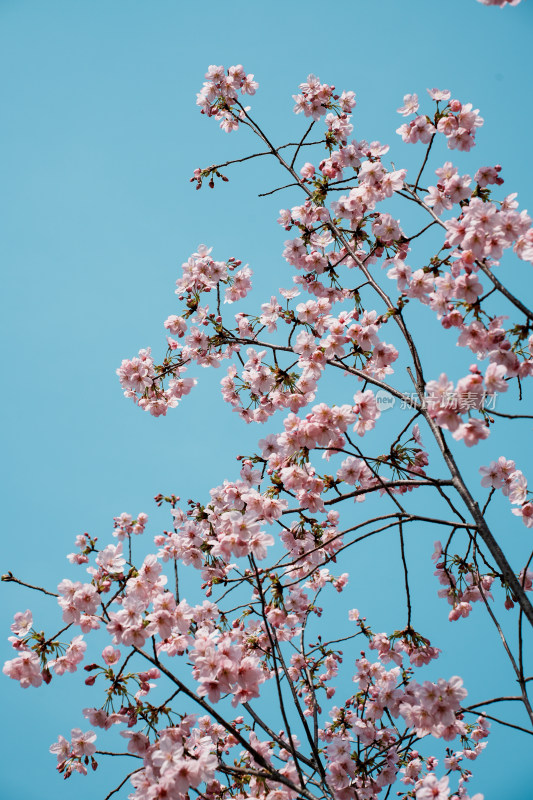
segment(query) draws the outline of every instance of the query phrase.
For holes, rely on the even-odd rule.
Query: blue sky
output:
[[[133,356],[140,347],[163,345],[162,321],[176,310],[173,288],[182,262],[202,241],[213,247],[216,259],[234,255],[253,266],[259,298],[289,284],[289,272],[280,254],[285,233],[275,224],[278,208],[296,200],[255,196],[278,184],[270,164],[236,165],[226,185],[196,193],[188,180],[194,168],[255,151],[256,146],[243,131],[229,136],[199,114],[194,102],[208,64],[243,64],[261,84],[251,106],[278,143],[302,132],[304,121],[292,114],[291,96],[310,71],[340,88],[356,91],[355,137],[392,143],[396,167],[408,165],[414,154],[395,136],[403,94],[437,86],[480,109],[485,122],[472,155],[456,159],[472,172],[480,165],[501,163],[507,192],[518,191],[522,206],[531,205],[529,146],[532,117],[526,94],[531,86],[532,4],[502,10],[486,8],[473,0],[342,0],[329,12],[323,2],[250,4],[244,2],[188,4],[166,0],[0,1],[0,67],[4,111],[0,137],[3,303],[1,321],[8,346],[3,408],[3,535],[1,565],[28,581],[54,587],[63,576],[75,577],[65,558],[76,534],[87,531],[107,542],[116,513],[145,511],[154,517],[153,533],[169,522],[155,513],[152,497],[160,491],[199,499],[226,476],[235,475],[235,447],[252,449],[262,430],[244,427],[217,395],[221,374],[202,372],[200,387],[165,419],[155,420],[124,399],[114,372],[122,358]],[[23,691],[3,678],[3,743],[5,798],[22,800],[105,797],[115,765],[103,765],[102,774],[63,782],[55,773],[49,743],[83,722],[78,708],[95,702],[93,692],[76,689],[77,676],[66,676],[46,689]],[[477,761],[475,789],[491,800],[511,792],[514,800],[530,797],[523,762],[526,742],[512,732],[491,741],[485,758]],[[486,661],[485,640],[493,636],[480,615],[453,629],[467,682],[480,700],[508,669],[501,657]],[[434,536],[421,531],[408,543],[420,583],[419,619],[450,637],[427,560]],[[2,587],[2,615],[5,634],[14,611],[38,608],[42,626],[53,624],[55,608],[20,587]],[[362,578],[359,603],[378,628],[387,624],[387,605]],[[521,292],[533,286],[525,265],[514,265],[507,281]],[[506,454],[524,465],[529,451],[521,434],[506,443]],[[526,535],[507,515],[496,521],[519,550]],[[466,469],[500,454],[484,444],[485,459],[465,454]],[[444,676],[460,671],[449,656],[442,666]]]

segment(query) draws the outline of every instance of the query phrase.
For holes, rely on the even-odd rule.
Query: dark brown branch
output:
[[[108,800],[122,788],[129,779],[135,774],[144,768],[141,767],[129,773],[118,786],[109,793],[103,800]]]
[[[436,134],[434,133],[431,137],[428,147],[427,146],[425,157],[418,174],[415,183],[413,192],[416,192],[418,188],[418,185],[424,169],[427,163],[432,146],[433,142],[435,138]]]
[[[533,731],[527,729],[509,722],[500,719],[482,712],[472,711],[468,709],[462,709],[463,712],[468,713],[473,713],[491,720],[496,722],[500,724],[520,731],[528,734],[533,735]]]
[[[399,531],[401,554],[402,562],[404,570],[404,577],[406,594],[407,608],[408,612],[407,619],[407,630],[410,631],[412,630],[411,624],[412,610],[408,576],[408,570],[405,553],[402,519],[399,520]]]
[[[355,490],[352,492],[341,495],[328,501],[324,501],[324,505],[328,506],[336,504],[344,500],[356,497],[365,494],[369,494],[376,491],[381,491],[398,486],[404,486],[413,487],[445,485],[449,486],[453,485],[452,481],[446,480],[434,480],[418,481],[410,479],[399,479],[401,480],[389,481],[382,480],[382,484],[362,489]],[[299,513],[302,509],[300,508],[285,509],[281,514]]]
[[[497,412],[493,410],[488,410],[484,408],[481,410],[491,415],[508,419],[533,419],[533,415],[523,414],[509,414],[502,412]]]
[[[473,710],[481,706],[485,706],[491,704],[499,702],[516,701],[522,701],[522,696],[503,696],[501,697],[493,698],[486,701],[479,702],[471,705],[462,710],[464,711],[469,710]]]
[[[293,168],[297,158],[299,152],[301,148],[304,144],[305,140],[311,131],[315,123],[313,119],[303,136],[294,154],[290,165],[291,169]]]
[[[259,192],[258,197],[264,197],[269,196],[280,191],[284,189],[293,187],[298,185],[300,184],[295,183],[292,183],[285,185],[266,192],[260,193]]]
[[[41,587],[26,583],[13,576],[12,572],[9,572],[1,576],[0,580],[4,582],[14,582],[18,584],[34,590],[39,591],[50,596],[56,597],[60,596],[56,593],[51,592]]]
[[[278,736],[266,723],[262,718],[258,716],[248,703],[242,703],[243,708],[247,711],[256,723],[275,741],[285,750],[290,751],[290,747],[289,743],[284,741],[282,737]],[[314,769],[315,767],[313,762],[302,754],[297,751],[296,755],[298,759],[308,766]]]

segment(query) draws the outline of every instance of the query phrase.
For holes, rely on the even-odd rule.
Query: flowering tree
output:
[[[309,77],[294,97],[296,113],[308,118],[298,142],[275,146],[243,102],[259,85],[241,66],[211,67],[197,101],[202,113],[230,132],[242,127],[261,141],[261,150],[234,161],[195,169],[196,188],[228,180],[222,169],[255,158],[269,158],[278,165],[301,204],[282,210],[278,221],[289,233],[283,256],[294,271],[293,283],[254,310],[239,306],[252,289],[252,270],[233,257],[217,261],[203,244],[185,261],[176,292],[180,306],[165,322],[167,350],[159,364],[147,348],[117,369],[125,395],[154,416],[161,416],[196,388],[189,368],[228,365],[221,383],[223,397],[246,423],[264,423],[279,412],[278,432],[262,437],[255,452],[239,456],[240,474],[211,489],[208,497],[182,505],[178,496],[157,496],[157,504],[168,506],[172,529],[154,535],[155,552],[139,555],[149,518],[143,513],[115,517],[114,543],[101,548],[89,534],[78,536],[70,563],[87,569],[89,580],[62,580],[55,593],[37,585],[30,588],[57,598],[64,622],[51,637],[35,628],[31,611],[17,612],[12,628],[15,657],[4,665],[4,673],[25,688],[45,684],[84,663],[85,683],[95,687],[95,705],[82,711],[90,727],[105,730],[118,726],[134,765],[107,798],[125,786],[135,800],[199,798],[210,800],[372,799],[397,793],[419,800],[469,798],[470,763],[484,750],[491,720],[517,726],[484,710],[507,696],[470,704],[460,677],[425,680],[423,669],[441,652],[414,626],[405,539],[417,522],[436,530],[435,572],[452,624],[468,616],[476,602],[495,624],[515,674],[526,734],[533,732],[524,639],[533,623],[531,556],[513,565],[486,519],[489,503],[502,502],[510,524],[533,526],[533,507],[523,472],[503,454],[480,468],[480,483],[468,486],[459,467],[462,452],[488,437],[495,426],[521,424],[517,405],[533,372],[533,311],[498,278],[498,265],[506,249],[533,263],[533,230],[515,195],[493,196],[502,182],[500,166],[477,167],[474,177],[461,175],[450,160],[436,167],[434,185],[426,185],[432,145],[441,138],[450,150],[471,151],[483,120],[475,108],[433,88],[421,112],[417,94],[406,95],[398,112],[406,119],[397,131],[403,142],[420,146],[420,166],[414,177],[390,164],[387,145],[351,139],[355,95]],[[371,604],[336,620],[335,597],[344,590],[361,541],[371,539],[379,551],[385,534],[396,536],[403,596],[396,629],[387,633],[372,629]],[[421,357],[426,331],[417,329],[417,303],[444,329],[446,339],[477,356],[467,375],[448,377]],[[63,777],[97,768],[101,751],[96,732],[83,726],[50,747]],[[417,208],[420,228],[408,236],[390,205],[401,201]],[[334,374],[346,377],[337,404],[326,403],[318,396]],[[200,603],[183,595],[183,572],[200,572]],[[498,615],[513,616],[518,632],[516,647],[505,638]],[[439,245],[411,267],[419,239]],[[380,454],[374,437],[382,430],[389,442]],[[8,572],[2,580],[28,585]]]

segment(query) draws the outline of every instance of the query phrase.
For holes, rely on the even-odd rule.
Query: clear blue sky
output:
[[[208,64],[243,64],[261,84],[252,105],[279,142],[302,130],[303,119],[293,117],[291,96],[310,71],[358,96],[355,136],[392,143],[397,168],[412,156],[395,134],[402,95],[436,86],[479,108],[485,121],[471,165],[502,163],[507,192],[518,191],[522,206],[532,205],[530,159],[533,4],[526,2],[513,9],[489,9],[472,0],[340,0],[328,11],[325,2],[230,3],[126,0],[0,0],[0,64],[3,117],[0,133],[3,305],[1,319],[6,341],[2,423],[4,442],[2,572],[9,570],[29,581],[54,587],[63,576],[77,577],[65,559],[76,534],[87,531],[107,542],[114,514],[144,510],[153,516],[152,534],[169,521],[154,514],[153,496],[160,491],[199,498],[234,470],[235,441],[251,449],[261,429],[245,429],[217,396],[220,374],[199,374],[203,385],[168,418],[155,420],[123,399],[114,371],[122,358],[134,355],[140,347],[162,343],[162,321],[176,310],[173,288],[181,262],[204,241],[220,259],[235,255],[251,265],[266,296],[289,282],[287,267],[280,256],[283,234],[274,223],[282,198],[257,199],[257,193],[274,187],[278,178],[259,165],[234,168],[229,185],[196,193],[188,180],[194,168],[255,150],[243,131],[228,137],[198,113],[194,102]],[[78,676],[66,676],[46,689],[23,691],[3,678],[3,798],[22,800],[44,798],[94,800],[111,788],[109,772],[63,782],[55,773],[49,743],[84,722],[78,709],[95,702],[93,692],[75,689]],[[526,742],[512,732],[490,739],[486,756],[477,762],[474,790],[484,792],[486,800],[525,800],[532,795],[523,762]],[[473,697],[481,699],[506,667],[504,660],[486,661],[483,637],[492,636],[479,614],[452,633],[468,657],[462,673]],[[410,545],[412,559],[420,559],[421,622],[445,618],[427,560],[432,544],[424,535]],[[56,609],[20,587],[2,587],[2,628],[6,636],[13,612],[30,607],[39,610],[41,625],[52,625]],[[506,445],[509,458],[528,455],[519,439]],[[446,677],[460,670],[449,655],[437,669]],[[355,600],[372,619],[373,598],[361,577],[367,600]],[[387,625],[386,603],[376,608],[377,628]],[[498,454],[486,448],[487,460]]]

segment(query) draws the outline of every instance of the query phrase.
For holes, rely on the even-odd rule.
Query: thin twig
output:
[[[406,595],[408,613],[407,624],[407,630],[412,631],[411,621],[412,611],[408,577],[408,569],[406,560],[405,551],[402,520],[400,518],[399,525],[399,535],[400,539],[401,555],[404,571],[404,575]]]
[[[1,576],[0,580],[4,582],[13,582],[31,589],[39,591],[47,595],[55,597],[60,596],[56,593],[51,592],[41,587],[37,586],[24,582],[17,578],[12,575],[11,571]]]
[[[482,712],[472,711],[468,709],[462,709],[463,712],[476,714],[496,722],[500,724],[520,731],[528,734],[533,735],[533,731],[527,729],[517,725],[500,719]]]
[[[109,793],[103,800],[108,800],[121,789],[131,776],[141,771],[144,767],[141,767],[129,773],[118,786]]]

